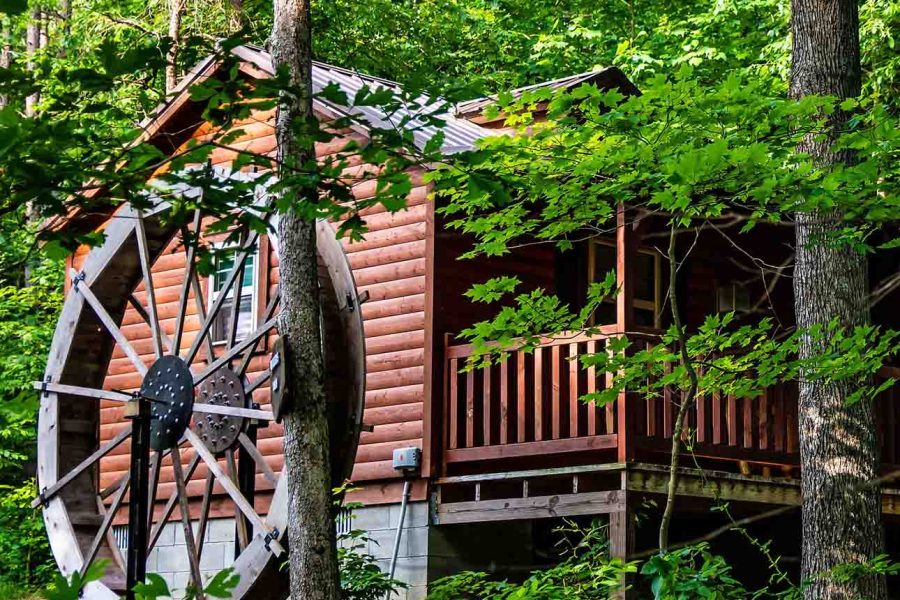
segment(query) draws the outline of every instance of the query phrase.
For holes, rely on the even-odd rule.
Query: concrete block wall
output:
[[[408,505],[398,553],[398,558],[394,578],[410,586],[393,597],[397,600],[421,600],[426,597],[428,580],[429,540],[428,502],[413,502]],[[367,553],[376,559],[383,572],[389,571],[394,542],[401,511],[399,504],[363,507],[354,509],[350,527],[354,529],[366,531],[369,538],[366,549]]]
[[[408,504],[394,577],[410,586],[394,596],[395,600],[422,600],[427,595],[429,531],[427,501]],[[181,598],[189,582],[190,572],[183,527],[179,521],[166,524],[156,545],[148,558],[148,572],[157,573],[165,579],[175,598]],[[400,512],[400,504],[356,508],[349,522],[343,522],[343,527],[366,531],[369,539],[364,550],[375,558],[383,571],[388,573]],[[210,519],[207,526],[200,566],[205,580],[233,563],[235,537],[234,519]],[[116,527],[116,536],[124,550],[127,527]],[[193,528],[196,536],[197,528],[196,522]]]
[[[156,544],[148,557],[147,572],[160,574],[167,583],[175,598],[182,598],[190,579],[190,569],[182,522],[169,522],[164,527]],[[201,572],[205,581],[233,563],[235,540],[235,524],[232,518],[210,519],[207,525],[200,565]],[[119,526],[115,532],[123,551],[127,539],[126,526]],[[198,531],[198,523],[194,522],[195,537]]]

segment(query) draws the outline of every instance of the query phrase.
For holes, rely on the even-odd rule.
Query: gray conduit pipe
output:
[[[405,479],[403,488],[399,520],[395,537],[389,573],[389,577],[392,581],[394,577],[399,550],[408,502],[411,494],[411,483],[410,479]],[[390,600],[392,593],[389,591],[386,595],[385,600]]]

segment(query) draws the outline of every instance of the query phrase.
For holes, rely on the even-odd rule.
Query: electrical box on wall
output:
[[[393,468],[398,471],[409,472],[418,471],[421,466],[421,450],[415,447],[402,448],[394,449],[393,454]]]

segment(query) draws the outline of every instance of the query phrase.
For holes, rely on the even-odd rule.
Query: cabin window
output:
[[[246,257],[240,285],[236,284],[231,286],[210,328],[213,343],[225,343],[228,339],[235,298],[235,290],[239,288],[239,299],[237,324],[235,341],[239,341],[249,335],[256,327],[258,288],[258,248],[254,248],[253,252]],[[236,247],[219,252],[214,259],[214,270],[209,283],[209,306],[216,302],[223,289],[234,264],[238,251]]]
[[[717,310],[721,313],[733,312],[738,313],[746,313],[751,311],[751,303],[749,290],[744,284],[733,282],[717,286]]]
[[[634,321],[638,325],[649,327],[660,327],[661,293],[661,267],[659,255],[651,250],[639,249],[635,254],[632,272],[634,278],[633,287],[634,291],[633,306]],[[616,270],[616,247],[611,241],[601,240],[594,240],[591,245],[589,263],[591,281],[603,281],[609,272]],[[598,324],[614,324],[616,320],[616,299],[612,297],[605,300],[597,310],[594,321]]]

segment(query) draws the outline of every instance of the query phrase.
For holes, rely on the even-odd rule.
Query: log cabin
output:
[[[410,586],[398,597],[423,599],[428,582],[463,568],[486,569],[512,579],[553,560],[553,527],[566,517],[583,523],[595,517],[608,526],[611,554],[626,557],[654,546],[655,528],[664,492],[678,398],[675,393],[647,399],[625,389],[615,402],[599,408],[578,399],[607,385],[606,375],[578,366],[579,355],[602,351],[608,335],[628,330],[640,345],[668,324],[663,291],[668,269],[657,248],[667,229],[662,221],[621,206],[614,235],[583,241],[565,253],[549,245],[526,245],[501,258],[478,258],[474,269],[458,262],[473,241],[447,226],[436,208],[441,205],[417,170],[405,209],[393,213],[376,206],[362,212],[368,230],[362,241],[341,241],[358,293],[365,340],[364,425],[352,470],[350,500],[362,504],[337,524],[368,531],[367,549],[387,569],[397,526],[403,527],[396,574]],[[778,385],[756,398],[702,397],[687,415],[694,438],[682,462],[674,540],[691,539],[725,522],[709,510],[725,501],[738,517],[800,504],[796,386]],[[695,245],[676,290],[689,328],[698,326],[709,313],[732,311],[748,317],[766,313],[787,327],[793,322],[791,280],[759,268],[759,264],[785,265],[792,237],[790,226],[766,226],[740,236],[740,246],[752,249],[755,261],[715,231],[678,243]],[[492,315],[492,308],[470,302],[462,293],[490,276],[517,275],[528,289],[548,289],[576,306],[588,283],[615,270],[620,291],[595,316],[603,334],[549,336],[532,352],[510,350],[504,360],[474,371],[463,368],[474,349],[458,337],[461,330]],[[265,235],[253,242],[240,278],[239,292],[220,298],[234,261],[223,260],[189,292],[209,304],[238,304],[237,319],[216,318],[207,328],[211,343],[197,358],[221,356],[226,339],[239,340],[267,320],[280,275],[275,242]],[[116,324],[141,361],[152,361],[155,334],[145,309],[154,303],[164,339],[175,336],[183,316],[184,342],[190,345],[201,336],[203,302],[191,302],[181,318],[177,313],[189,251],[174,240],[152,262],[153,301],[140,282]],[[226,490],[200,468],[185,474],[190,516],[201,524],[196,542],[204,546],[198,567],[208,574],[230,565],[245,541]],[[189,86],[220,75],[220,61],[213,57],[199,64],[145,125],[145,139],[171,154],[209,133],[200,101],[190,98]],[[503,134],[503,120],[485,115],[492,98],[464,102],[444,116],[447,154],[472,149],[483,136]],[[184,530],[162,518],[148,562],[147,570],[162,574],[174,588],[183,588],[191,575]],[[272,503],[273,478],[283,467],[281,427],[271,422],[254,433],[262,462],[251,471],[254,509],[264,516]],[[240,125],[241,137],[212,154],[214,167],[226,170],[241,150],[275,154],[274,111],[258,111]],[[900,464],[896,385],[879,398],[880,442],[886,471]],[[335,81],[350,97],[363,86],[396,86],[390,82],[317,62],[313,71],[316,91]],[[776,548],[788,557],[799,555],[799,513],[794,511],[758,524],[758,534],[776,537]],[[140,388],[142,378],[126,348],[111,351],[103,385],[108,391]],[[540,84],[564,90],[587,84],[639,93],[619,69],[609,68]],[[111,490],[129,469],[128,443],[104,453],[94,473],[98,489]],[[270,56],[257,47],[234,48],[243,76],[251,80],[272,76]],[[117,439],[125,424],[121,406],[104,400],[96,424],[100,445]],[[171,460],[164,460],[155,477],[154,520],[166,514],[176,483]],[[117,213],[72,213],[61,226],[103,230]],[[246,376],[255,382],[270,369],[271,332],[260,356],[247,354]],[[406,447],[421,451],[421,467],[410,475],[393,468],[393,451]],[[105,555],[116,559],[126,535],[126,517],[114,517]],[[365,131],[353,131],[335,142],[316,145],[317,159],[324,160],[350,138],[365,144]],[[69,258],[68,293],[78,286],[77,276],[91,249],[84,246]],[[900,513],[900,489],[883,491],[885,519]],[[249,390],[255,404],[267,409],[271,385],[264,380]],[[876,321],[897,326],[887,306],[897,300],[894,293],[874,308]],[[320,120],[333,119],[343,108],[318,98],[314,107]],[[405,481],[410,483],[410,507],[401,525],[398,507]],[[872,261],[875,272],[895,272],[896,256]],[[352,190],[356,198],[372,197],[372,185],[364,182]],[[101,517],[116,497],[102,494]],[[763,558],[757,556],[742,562],[747,572]],[[885,368],[883,377],[897,377],[900,369]]]

